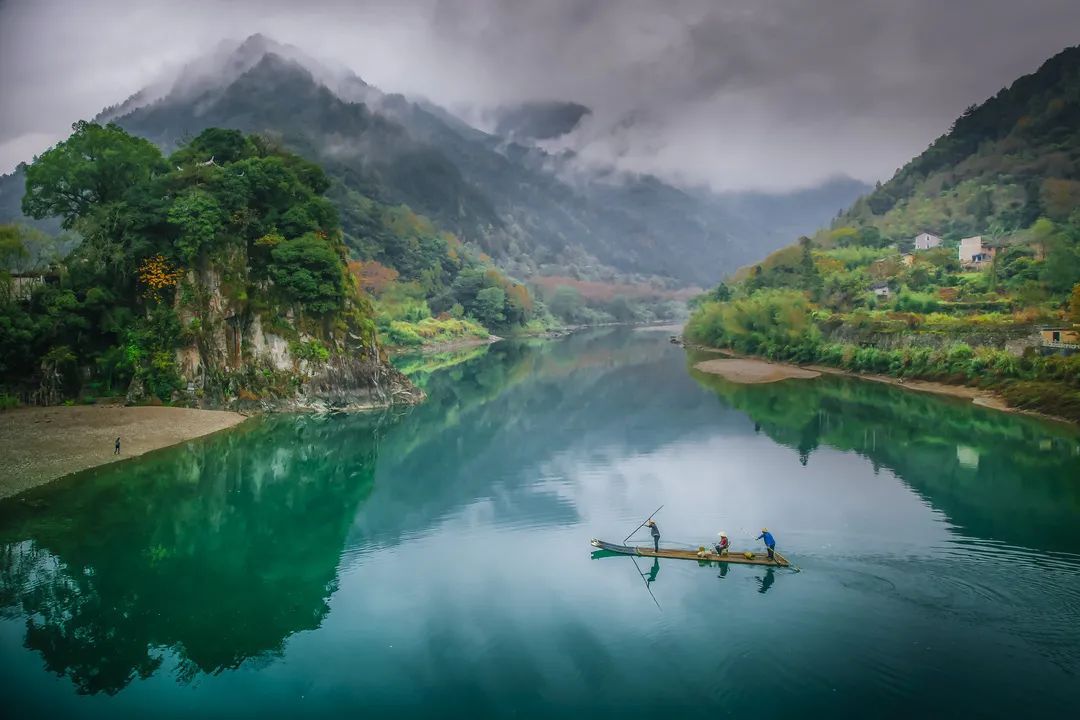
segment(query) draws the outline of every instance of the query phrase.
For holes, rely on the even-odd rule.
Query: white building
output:
[[[871,289],[875,296],[881,298],[888,298],[890,295],[890,289],[887,283],[881,282],[872,285]]]
[[[969,265],[984,262],[990,258],[990,252],[983,246],[983,236],[975,236],[961,239],[958,254],[960,262],[965,265]]]
[[[916,236],[914,240],[914,244],[915,250],[926,250],[940,246],[942,243],[942,239],[934,234],[923,232]]]

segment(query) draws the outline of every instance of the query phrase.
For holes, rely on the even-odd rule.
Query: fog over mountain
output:
[[[884,179],[944,131],[965,106],[981,101],[1076,38],[1080,5],[1071,0],[975,0],[868,3],[859,0],[617,1],[549,0],[539,3],[486,0],[312,0],[308,2],[196,0],[184,3],[124,0],[5,0],[0,6],[0,171],[8,171],[66,135],[71,124],[160,81],[193,59],[210,56],[222,40],[262,32],[315,56],[331,76],[345,66],[376,87],[432,100],[487,130],[494,130],[507,109],[526,103],[577,103],[589,109],[567,134],[542,140],[550,152],[570,151],[578,164],[654,174],[676,184],[726,190],[780,190],[811,187],[830,177],[847,175],[867,181]]]

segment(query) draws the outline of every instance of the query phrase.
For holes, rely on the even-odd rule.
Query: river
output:
[[[227,432],[69,478],[0,503],[0,682],[8,717],[298,717],[780,717],[784,716],[999,717],[1071,714],[1080,691],[1080,436],[1069,428],[884,385],[836,377],[743,387],[690,370],[694,360],[660,332],[616,329],[552,341],[503,342],[458,354],[403,361],[430,398],[423,406],[367,415],[264,417]],[[755,535],[766,525],[799,571],[593,556],[590,537],[619,541],[661,503],[657,520],[666,543],[704,544],[726,529],[735,548],[760,548]]]

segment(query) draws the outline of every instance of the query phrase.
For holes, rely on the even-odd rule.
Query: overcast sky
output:
[[[1068,45],[1080,43],[1080,0],[469,0],[172,0],[0,0],[0,171],[7,171],[65,136],[73,120],[89,118],[226,39],[260,32],[325,59],[338,60],[381,89],[422,95],[475,118],[484,107],[532,99],[571,99],[590,106],[595,112],[568,142],[588,161],[655,173],[671,180],[723,189],[785,189],[811,185],[832,175],[846,174],[870,181],[884,179],[946,129],[963,108],[984,99]]]

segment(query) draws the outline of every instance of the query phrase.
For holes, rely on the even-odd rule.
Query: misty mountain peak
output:
[[[563,136],[575,129],[587,115],[591,114],[591,109],[584,105],[568,101],[531,101],[512,106],[504,106],[495,111],[495,134],[517,141],[551,140]]]

